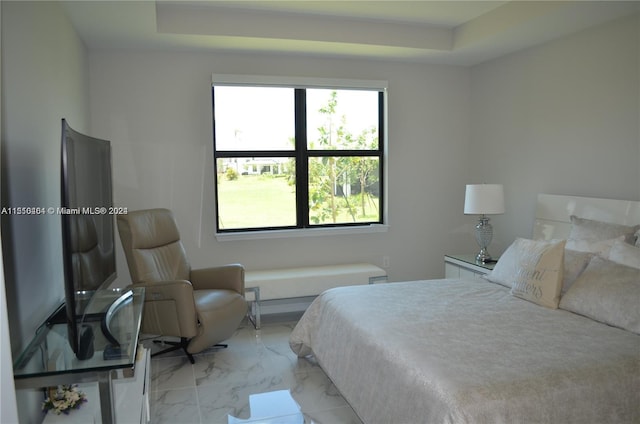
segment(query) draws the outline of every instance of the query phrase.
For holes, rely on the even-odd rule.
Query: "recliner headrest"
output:
[[[163,246],[180,240],[180,236],[174,219],[171,211],[167,209],[153,209],[149,210],[145,210],[129,212],[127,215],[119,215],[118,219],[130,222],[129,229],[131,232],[131,241],[133,249],[148,249]]]

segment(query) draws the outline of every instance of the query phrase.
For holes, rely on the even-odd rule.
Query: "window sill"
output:
[[[226,241],[250,240],[304,237],[363,234],[380,233],[387,232],[389,227],[387,224],[375,224],[373,225],[358,227],[336,227],[326,228],[304,229],[279,230],[247,232],[221,233],[216,233],[216,239],[221,242]]]

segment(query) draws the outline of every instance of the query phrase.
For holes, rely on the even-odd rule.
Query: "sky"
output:
[[[293,149],[289,139],[294,136],[294,88],[215,86],[216,142],[217,150]],[[347,115],[348,131],[355,135],[366,129],[378,125],[378,93],[374,91],[348,90],[339,90],[337,100],[337,116]],[[332,90],[316,89],[307,89],[307,124],[312,137],[317,133],[316,129],[322,126],[325,118],[317,111],[327,104]]]

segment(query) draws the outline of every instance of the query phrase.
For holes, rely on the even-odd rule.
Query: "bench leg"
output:
[[[245,288],[245,292],[252,292],[254,295],[254,300],[251,304],[248,314],[248,317],[250,321],[254,326],[255,329],[258,330],[261,328],[261,322],[260,299],[260,287],[249,287]]]
[[[383,283],[387,283],[388,277],[388,276],[384,275],[386,276],[369,277],[369,284]]]

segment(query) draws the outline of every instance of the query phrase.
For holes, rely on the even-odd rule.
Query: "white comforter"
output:
[[[473,280],[435,280],[348,287],[328,290],[317,298],[298,323],[290,338],[291,348],[301,357],[312,354],[365,423],[510,423],[640,423],[640,336],[561,310],[551,310],[512,296],[505,287],[477,279]]]

